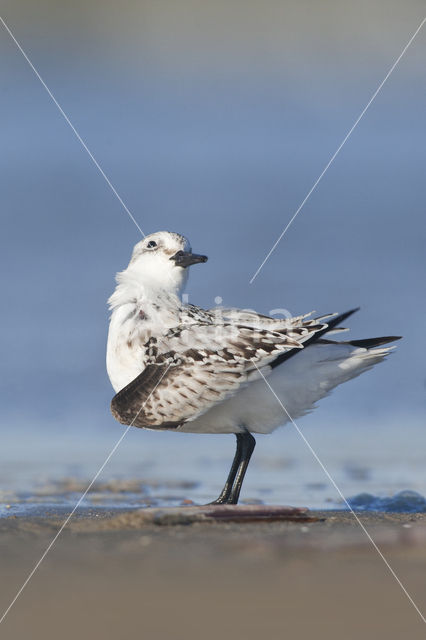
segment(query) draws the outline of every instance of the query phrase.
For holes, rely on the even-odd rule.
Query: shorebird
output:
[[[218,308],[207,310],[181,302],[181,295],[187,280],[189,266],[208,261],[206,256],[193,253],[188,240],[178,233],[162,231],[147,236],[135,245],[128,268],[116,275],[117,287],[108,302],[112,311],[107,344],[107,371],[116,394],[111,403],[112,414],[122,424],[148,429],[159,429],[196,433],[232,433],[236,435],[237,447],[230,471],[222,492],[213,504],[237,504],[245,473],[255,446],[254,434],[269,433],[280,426],[311,411],[319,400],[327,395],[338,385],[357,376],[385,358],[392,348],[381,346],[399,338],[394,336],[337,342],[329,339],[330,334],[345,330],[338,326],[356,310],[313,318],[311,314],[282,319],[277,319],[246,310]],[[266,384],[263,375],[286,408],[287,416]]]

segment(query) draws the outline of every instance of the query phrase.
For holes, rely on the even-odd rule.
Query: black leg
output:
[[[236,475],[241,462],[242,454],[242,447],[241,438],[238,437],[242,434],[235,434],[237,446],[235,454],[228,477],[222,490],[218,498],[209,504],[226,504],[230,496]]]
[[[237,504],[243,481],[248,465],[256,443],[254,438],[247,430],[245,433],[236,433],[237,447],[233,462],[227,479],[223,489],[218,498],[210,504]]]
[[[255,438],[247,431],[246,433],[240,434],[242,443],[242,454],[240,463],[231,492],[228,499],[228,504],[237,504],[242,486],[245,474],[247,470],[250,459],[256,444]]]

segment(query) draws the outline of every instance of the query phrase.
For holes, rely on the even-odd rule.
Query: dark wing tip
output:
[[[356,307],[336,316],[332,318],[328,321],[326,321],[327,326],[321,335],[329,331],[340,324],[353,314],[360,310],[360,307]]]
[[[373,348],[385,344],[398,340],[402,338],[402,336],[383,336],[381,337],[373,338],[347,341],[349,345],[350,344],[353,346],[365,348]]]
[[[357,307],[334,317],[324,322],[324,328],[318,331],[309,339],[303,343],[303,347],[306,347],[315,342],[319,340],[322,336],[335,327],[340,324],[347,318],[360,309],[360,307]],[[290,351],[280,354],[270,365],[272,369],[278,366],[298,352],[299,351],[294,350],[290,350]]]

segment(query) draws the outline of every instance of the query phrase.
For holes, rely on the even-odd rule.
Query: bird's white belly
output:
[[[268,433],[289,420],[277,401],[263,380],[263,379],[253,382],[247,387],[240,390],[234,396],[215,406],[210,409],[196,420],[187,422],[177,429],[180,431],[202,433],[235,433],[247,430],[257,433]],[[279,394],[282,401],[289,400],[290,396],[287,392],[284,399],[283,394]],[[271,375],[269,381],[272,383]]]

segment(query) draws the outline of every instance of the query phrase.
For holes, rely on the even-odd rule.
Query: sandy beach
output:
[[[308,512],[314,521],[216,522],[198,522],[186,516],[191,510],[180,509],[182,518],[170,517],[170,510],[157,508],[155,518],[147,517],[147,510],[112,512],[86,509],[74,516],[2,624],[1,637],[10,640],[28,637],[45,640],[78,638],[174,640],[232,638],[304,638],[335,639],[384,638],[388,640],[424,638],[424,623],[352,515],[342,511]],[[359,515],[365,526],[420,609],[426,611],[426,516],[422,514],[375,514]],[[55,510],[32,517],[11,517],[0,520],[1,562],[0,606],[5,610],[67,515]]]

